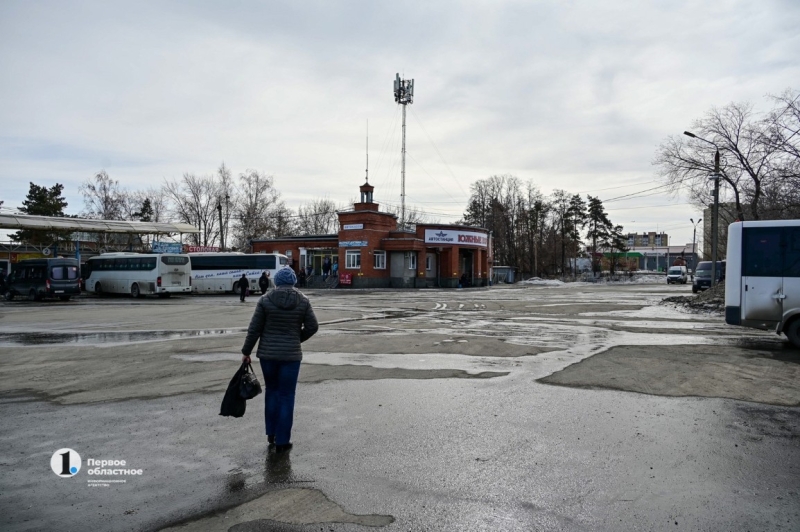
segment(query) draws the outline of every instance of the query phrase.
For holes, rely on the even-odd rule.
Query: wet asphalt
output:
[[[43,344],[79,350],[81,345],[142,343],[143,350],[180,338],[171,330],[140,338],[135,331],[107,331],[99,338],[92,333],[40,335],[0,320],[2,356],[27,356],[32,360],[27,372],[15,375],[21,390],[1,394],[0,527],[4,530],[157,530],[168,527],[190,530],[336,531],[343,530],[427,531],[600,530],[800,530],[800,409],[728,399],[657,396],[623,391],[546,385],[537,381],[591,354],[591,331],[578,332],[557,317],[550,320],[551,334],[545,339],[533,325],[529,343],[556,349],[529,356],[499,357],[464,356],[455,352],[410,354],[402,359],[378,353],[311,353],[306,364],[361,364],[422,369],[445,367],[472,372],[494,370],[492,378],[392,378],[301,381],[298,390],[292,452],[281,456],[269,451],[263,433],[263,404],[254,400],[241,420],[217,416],[222,393],[208,391],[142,399],[65,404],[25,391],[24,379],[37,380],[36,347]],[[342,294],[311,296],[319,308],[392,302],[401,311],[376,323],[356,319],[338,335],[370,334],[364,326],[398,330],[407,342],[423,331],[409,328],[410,308],[439,305],[476,305],[470,324],[498,319],[484,316],[480,305],[497,305],[512,292],[460,294],[437,295],[425,306],[415,294],[367,294],[360,300],[342,302]],[[587,289],[579,295],[556,295],[549,305],[594,305],[583,318],[607,319],[610,312],[631,313],[627,307],[602,306],[620,302],[613,291]],[[89,487],[86,459],[123,459],[144,474],[107,487]],[[662,294],[650,287],[631,288],[622,299],[642,303],[634,328],[656,328],[669,312],[651,306]],[[81,453],[84,470],[70,478],[58,478],[49,467],[54,450],[67,447]],[[307,494],[311,505],[330,507],[316,522],[303,524],[303,517],[316,511],[288,495]],[[439,322],[413,323],[413,327],[447,328],[444,338],[461,325],[460,314]],[[83,301],[63,312],[91,305],[128,306],[129,300]],[[214,328],[198,323],[196,331],[217,331],[220,336],[238,332],[227,324]],[[219,297],[191,301],[198,306],[228,304]],[[36,309],[32,306],[2,307],[0,315]],[[698,321],[700,327],[719,328],[712,316]],[[249,503],[254,509],[243,520],[235,513]],[[148,300],[139,311],[164,302]],[[663,331],[646,334],[670,341]],[[95,386],[102,387],[104,376],[98,373]]]

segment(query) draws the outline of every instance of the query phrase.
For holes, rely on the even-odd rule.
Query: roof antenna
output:
[[[366,182],[368,183],[368,131],[368,120],[367,118],[366,125]]]

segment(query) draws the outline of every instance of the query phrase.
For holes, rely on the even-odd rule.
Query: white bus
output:
[[[726,323],[767,330],[774,329],[779,335],[782,331],[796,347],[800,347],[800,220],[736,222],[730,225],[728,231],[727,256],[727,269],[725,281],[725,307]]]
[[[229,292],[240,293],[239,280],[244,272],[247,276],[251,292],[260,291],[258,280],[263,271],[267,271],[270,276],[270,286],[273,286],[272,279],[278,270],[290,264],[290,260],[287,256],[276,253],[269,253],[247,254],[235,252],[225,252],[221,253],[190,253],[192,268],[192,286],[195,293]]]
[[[135,297],[142,297],[149,294],[156,294],[161,297],[168,297],[174,293],[191,293],[191,265],[188,255],[172,254],[105,253],[88,259],[85,264],[85,287],[87,291],[100,295],[108,293],[129,294]]]

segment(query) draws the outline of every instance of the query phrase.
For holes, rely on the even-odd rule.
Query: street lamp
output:
[[[699,223],[703,221],[701,217],[696,223],[691,217],[690,221],[693,225],[693,232],[692,251],[693,255],[692,276],[692,281],[694,276],[694,272],[696,268],[697,260],[697,254],[695,245],[696,237],[696,228]]]
[[[714,194],[713,192],[714,202],[712,212],[712,252],[711,285],[716,285],[718,237],[718,213],[719,195],[720,167],[720,156],[719,147],[713,142],[699,137],[688,131],[684,131],[684,135],[688,136],[707,143],[715,147],[714,168],[714,173],[708,178],[714,181]]]

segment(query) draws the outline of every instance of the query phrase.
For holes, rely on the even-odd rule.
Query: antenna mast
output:
[[[402,139],[401,162],[401,220],[400,225],[401,229],[405,229],[405,165],[406,143],[406,105],[413,103],[414,84],[414,80],[404,80],[400,78],[399,73],[397,73],[394,83],[394,88],[395,102],[403,106],[402,125]]]
[[[368,184],[368,120],[367,118],[366,127],[366,181]]]

